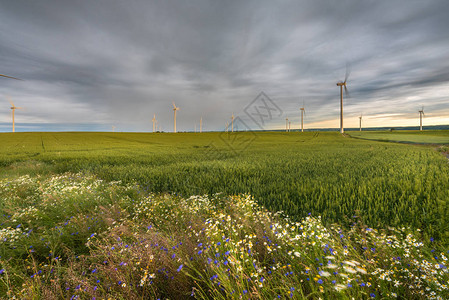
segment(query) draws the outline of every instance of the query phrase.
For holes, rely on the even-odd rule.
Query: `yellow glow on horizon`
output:
[[[415,118],[409,118],[400,114],[383,114],[385,115],[371,116],[363,116],[362,121],[362,128],[373,127],[395,127],[416,126],[420,126],[418,113]],[[340,128],[340,121],[339,117],[334,119],[317,122],[305,123],[304,125],[304,129],[315,128]],[[423,126],[442,125],[449,125],[449,113],[447,117],[441,116],[431,116],[430,114],[423,117]],[[359,116],[353,116],[344,118],[344,128],[359,128]],[[296,125],[293,129],[298,129]]]

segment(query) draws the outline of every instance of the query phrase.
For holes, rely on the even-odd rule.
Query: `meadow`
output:
[[[360,138],[371,140],[385,141],[398,142],[410,143],[423,144],[441,144],[445,145],[449,144],[449,132],[446,130],[417,131],[405,130],[394,130],[392,131],[353,131],[348,133],[353,137]]]
[[[330,132],[285,133],[261,132],[239,132],[235,133],[155,133],[20,133],[0,135],[0,224],[0,296],[32,299],[91,298],[181,298],[185,297],[214,298],[335,298],[448,298],[447,260],[449,201],[449,165],[447,159],[433,146],[418,146],[357,139]]]

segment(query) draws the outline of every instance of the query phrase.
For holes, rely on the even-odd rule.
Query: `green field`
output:
[[[384,141],[399,142],[423,144],[449,144],[449,132],[445,130],[433,130],[431,131],[369,131],[365,131],[359,132],[357,131],[349,132],[350,136],[358,138],[373,140]]]
[[[1,135],[0,165],[2,169],[1,177],[37,173],[90,172],[108,181],[121,180],[126,183],[135,182],[152,192],[170,192],[185,196],[220,193],[231,194],[247,193],[252,195],[262,204],[273,211],[282,210],[293,218],[301,218],[309,213],[320,214],[326,222],[350,222],[352,216],[356,215],[369,225],[381,227],[388,225],[400,226],[405,225],[419,228],[438,239],[447,234],[449,210],[449,181],[447,160],[432,148],[366,141],[341,137],[338,133],[242,133],[233,134],[217,133],[142,134],[134,133],[21,133]],[[444,133],[438,132],[437,138]]]
[[[239,132],[235,133],[30,133],[0,134],[0,298],[43,299],[65,299],[75,297],[82,299],[189,298],[191,294],[198,299],[283,298],[366,298],[370,297],[416,299],[437,295],[448,297],[447,250],[443,250],[449,243],[449,165],[447,159],[435,145],[413,145],[360,139],[329,132],[284,133],[278,132]],[[411,135],[418,144],[448,136],[447,132],[399,133],[408,140]]]

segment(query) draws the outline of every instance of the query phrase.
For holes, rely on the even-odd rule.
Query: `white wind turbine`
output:
[[[362,131],[362,113],[359,117],[359,131]]]
[[[13,102],[9,99],[10,104],[11,104],[12,114],[12,132],[15,132],[15,110],[18,109],[22,109],[22,107],[16,107]]]
[[[345,80],[342,82],[338,82],[336,85],[340,87],[340,133],[344,134],[343,119],[343,88],[344,86],[346,96],[348,97],[349,94],[346,85],[349,74],[348,66],[347,68],[346,66],[346,71]]]
[[[233,123],[235,118],[233,113],[232,112],[231,121],[232,119],[231,132],[235,132],[234,131]]]
[[[200,133],[202,133],[202,116],[200,119]]]
[[[153,126],[153,134],[155,132],[155,128],[157,120],[156,121],[155,113],[152,120]]]
[[[116,126],[112,125],[112,132],[116,132],[115,131]]]
[[[286,119],[286,132],[288,132],[288,116]]]
[[[176,133],[177,132],[176,127],[176,113],[179,109],[179,107],[176,107],[175,103],[173,102],[174,119],[174,133]]]
[[[424,108],[423,105],[421,110],[419,110],[420,118],[420,131],[422,131],[422,119],[425,114],[424,113]]]
[[[304,103],[303,101],[303,105],[300,109],[301,113],[301,132],[305,131],[304,130],[304,122],[303,122],[305,111]]]

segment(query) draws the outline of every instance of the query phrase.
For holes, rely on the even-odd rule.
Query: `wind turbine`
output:
[[[155,131],[155,126],[157,121],[156,120],[155,113],[152,120],[153,126],[153,134]]]
[[[305,131],[304,130],[303,125],[303,120],[305,112],[304,102],[303,101],[303,105],[300,109],[301,113],[301,132]]]
[[[173,102],[174,119],[174,133],[176,133],[177,132],[176,127],[176,111],[179,110],[179,107],[176,107],[175,103]]]
[[[235,118],[233,113],[232,112],[231,121],[232,119],[231,132],[234,132],[233,123]]]
[[[23,79],[16,78],[14,77],[1,74],[0,75],[2,77],[4,77],[17,80],[21,80]]]
[[[15,132],[15,110],[18,109],[22,109],[22,107],[16,107],[12,101],[10,99],[9,101],[11,105],[12,113],[12,132]]]
[[[226,122],[225,127],[225,131],[228,132],[229,122]]]
[[[420,131],[422,131],[422,119],[425,114],[424,113],[424,108],[423,105],[421,110],[419,110],[420,118]]]
[[[290,131],[291,126],[291,122],[289,120],[288,125],[288,131]]]
[[[202,116],[200,119],[200,133],[202,133]]]
[[[286,119],[286,131],[287,133],[289,128],[288,127],[288,116]]]
[[[362,131],[362,113],[359,117],[359,130]]]
[[[112,132],[116,132],[115,131],[116,126],[112,125]]]
[[[346,69],[346,73],[344,82],[338,82],[336,85],[340,87],[340,105],[341,109],[340,114],[340,131],[343,135],[344,132],[343,121],[343,88],[344,86],[346,96],[348,97],[348,92],[346,84],[349,75],[348,66]]]

